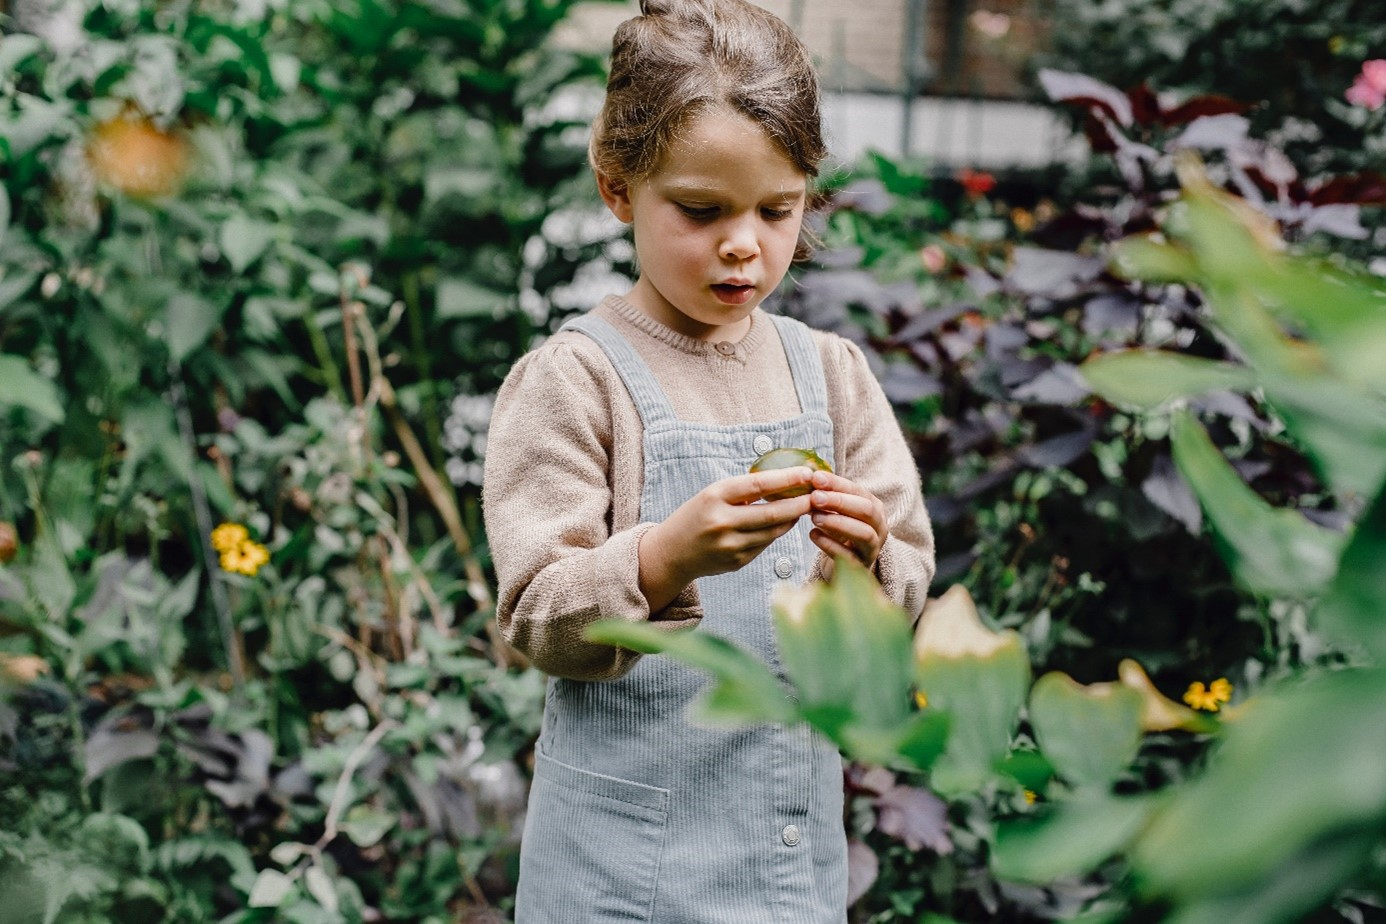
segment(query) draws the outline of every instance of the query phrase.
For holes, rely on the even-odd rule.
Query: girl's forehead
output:
[[[791,159],[787,153],[763,128],[742,114],[724,109],[717,109],[694,116],[672,142],[649,179],[653,184],[669,187],[678,186],[692,189],[725,190],[755,189],[762,193],[768,192],[803,193],[807,184],[807,176]]]

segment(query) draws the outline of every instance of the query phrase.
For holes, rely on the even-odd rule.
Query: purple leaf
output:
[[[1014,398],[1033,403],[1071,406],[1090,394],[1091,390],[1075,366],[1067,363],[1057,363],[1028,383],[1014,390],[1012,394]]]
[[[936,377],[928,373],[911,363],[894,362],[887,365],[885,371],[880,380],[881,387],[887,397],[893,404],[902,405],[909,404],[921,398],[939,395],[943,390],[942,382]]]
[[[1193,148],[1203,150],[1225,150],[1239,146],[1247,140],[1250,121],[1241,115],[1221,114],[1201,117],[1191,122],[1179,136],[1170,143],[1172,148]]]
[[[1170,455],[1166,454],[1156,458],[1149,475],[1141,484],[1142,493],[1157,507],[1181,523],[1193,536],[1201,533],[1202,515],[1200,504],[1188,484],[1178,470]]]
[[[974,306],[962,302],[912,315],[891,337],[893,343],[904,344],[933,332],[946,323],[953,320]]]
[[[848,864],[847,907],[853,906],[869,889],[879,875],[879,860],[870,847],[858,839],[851,839],[848,844],[847,856]]]
[[[1115,335],[1122,338],[1134,337],[1139,325],[1141,301],[1131,296],[1123,293],[1100,295],[1091,299],[1084,305],[1082,326],[1085,333],[1093,337],[1100,337],[1104,335]]]
[[[89,784],[102,776],[113,767],[134,760],[152,757],[157,753],[160,738],[154,731],[141,727],[122,729],[117,722],[104,722],[87,740],[84,748],[85,770],[84,783]]]
[[[1060,299],[1072,297],[1079,291],[1080,286],[1097,278],[1104,271],[1105,265],[1101,258],[1076,254],[1070,252],[1029,247],[1018,247],[1014,250],[1012,267],[1006,278],[1007,284],[1022,294]]]
[[[1345,203],[1335,203],[1312,208],[1300,227],[1306,233],[1320,231],[1343,238],[1357,240],[1365,239],[1371,234],[1362,224],[1360,218],[1360,205]]]
[[[837,207],[852,209],[871,215],[882,215],[889,211],[895,201],[879,179],[862,179],[850,183],[836,194],[834,203]]]
[[[912,850],[917,851],[925,847],[940,855],[953,853],[954,846],[948,834],[947,805],[937,796],[927,790],[898,784],[876,800],[879,830],[902,841]]]
[[[1103,109],[1122,126],[1130,126],[1133,122],[1133,114],[1130,100],[1127,95],[1108,84],[1083,74],[1045,68],[1040,70],[1038,75],[1040,83],[1045,92],[1052,100],[1091,107],[1096,106]]]
[[[1095,427],[1088,427],[1046,439],[1030,446],[1023,447],[1017,451],[1017,458],[1022,462],[1032,467],[1041,468],[1051,467],[1058,468],[1066,467],[1086,453],[1096,438]]]
[[[986,341],[986,353],[989,359],[999,360],[1008,355],[1012,355],[1029,342],[1029,336],[1023,328],[1018,325],[1007,323],[993,325],[987,329],[985,337]]]

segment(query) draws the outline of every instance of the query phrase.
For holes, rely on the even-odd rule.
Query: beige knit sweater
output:
[[[498,394],[488,436],[483,493],[484,521],[499,585],[498,621],[506,638],[549,674],[585,680],[615,679],[631,669],[640,655],[584,641],[582,633],[589,624],[604,617],[650,622],[673,629],[691,627],[702,618],[694,583],[665,609],[652,614],[638,584],[638,542],[651,524],[638,521],[643,472],[641,419],[628,393],[600,347],[584,334],[562,331],[518,361]],[[890,532],[874,570],[886,594],[917,620],[934,572],[934,543],[916,468],[888,403],[858,347],[837,335],[814,331],[825,374],[837,472],[877,494],[887,510]],[[592,311],[615,326],[652,370],[680,419],[717,425],[785,419],[801,412],[786,356],[770,319],[756,308],[748,333],[735,345],[694,340],[655,321],[618,296],[608,297]]]

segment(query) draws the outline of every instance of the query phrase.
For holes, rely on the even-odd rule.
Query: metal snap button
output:
[[[770,451],[774,446],[774,442],[772,438],[765,434],[760,434],[755,437],[753,441],[753,448],[757,455],[762,455]]]
[[[786,579],[790,577],[793,572],[793,564],[790,558],[781,556],[774,561],[774,572],[779,578]]]
[[[721,341],[714,344],[714,349],[720,354],[726,356],[732,356],[735,352],[735,345],[727,341]]]
[[[791,847],[795,846],[800,842],[801,836],[800,831],[796,825],[790,824],[783,829],[782,836],[782,840],[786,845]]]

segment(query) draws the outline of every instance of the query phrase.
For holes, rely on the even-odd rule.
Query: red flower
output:
[[[988,173],[964,168],[957,173],[955,178],[962,186],[970,198],[978,198],[992,191],[996,187],[997,182],[994,176]]]

